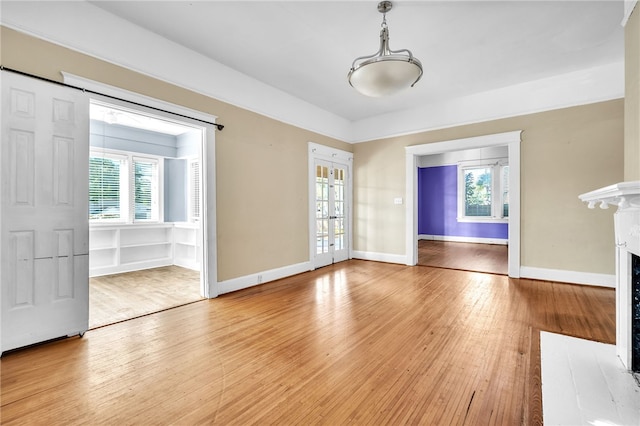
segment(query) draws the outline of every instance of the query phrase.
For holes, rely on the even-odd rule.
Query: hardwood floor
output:
[[[615,298],[613,289],[543,282],[480,273],[352,260],[270,283],[87,332],[83,339],[73,338],[8,354],[1,359],[2,424],[266,424],[357,424],[496,425],[541,424],[539,374],[539,329],[610,343],[615,339]]]
[[[508,274],[508,246],[504,245],[483,244],[424,240],[419,240],[418,245],[418,265],[430,266],[479,272],[483,272],[506,275]]]
[[[90,278],[90,289],[89,327],[94,328],[110,324],[200,300],[200,272],[176,266],[164,267]]]

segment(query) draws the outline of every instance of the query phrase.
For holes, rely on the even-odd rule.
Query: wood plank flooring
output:
[[[87,332],[83,339],[73,338],[4,355],[1,361],[2,424],[214,424],[237,425],[260,424],[364,424],[487,425],[540,424],[539,358],[539,329],[610,343],[615,340],[615,297],[612,289],[509,278],[505,276],[352,260],[270,283]]]
[[[471,243],[424,240],[419,240],[418,245],[418,265],[430,266],[471,271],[508,275],[508,246],[504,245],[483,244]]]
[[[168,266],[157,268],[90,278],[90,285],[89,327],[94,328],[110,324],[200,300],[200,272],[176,266]]]

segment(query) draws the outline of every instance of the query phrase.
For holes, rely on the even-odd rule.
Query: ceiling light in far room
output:
[[[409,87],[413,87],[422,77],[423,71],[420,61],[412,55],[411,51],[404,49],[394,51],[389,48],[389,32],[386,21],[386,13],[392,9],[392,1],[383,1],[378,4],[378,11],[383,14],[380,36],[380,47],[377,53],[372,55],[359,57],[355,59],[348,74],[348,78],[350,85],[363,95],[374,97],[380,97],[390,95]]]

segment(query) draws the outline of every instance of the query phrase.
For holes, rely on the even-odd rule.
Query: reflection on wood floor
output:
[[[89,327],[94,328],[133,318],[200,300],[200,272],[176,266],[168,266],[157,268],[90,278],[90,294]]]
[[[470,271],[507,275],[508,271],[508,245],[502,245],[451,242],[424,240],[419,240],[418,245],[418,264],[424,266],[429,266]]]
[[[351,260],[236,292],[86,332],[83,338],[75,337],[11,353],[2,357],[0,375],[2,424],[93,425],[152,425],[156,424],[283,425],[312,424],[339,425],[537,425],[542,424],[539,346],[540,330],[610,343],[615,341],[615,289],[554,283],[448,269]]]

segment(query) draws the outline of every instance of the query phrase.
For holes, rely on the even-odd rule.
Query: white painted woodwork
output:
[[[446,241],[447,242],[460,242],[482,244],[508,245],[508,239],[485,238],[475,237],[469,237],[447,236],[438,235],[418,234],[418,240]]]
[[[632,304],[631,253],[640,256],[640,181],[632,181],[630,182],[623,182],[598,189],[578,196],[582,201],[588,203],[588,207],[592,209],[598,205],[602,209],[607,209],[611,206],[616,206],[617,210],[614,215],[614,221],[616,252],[616,352],[626,368],[631,369],[632,351],[631,343],[632,339]]]
[[[304,262],[295,264],[269,270],[265,270],[255,273],[219,282],[220,294],[223,294],[233,292],[254,286],[281,279],[306,272],[313,269],[311,262]]]
[[[624,0],[624,15],[621,24],[622,26],[626,26],[627,23],[634,9],[637,5],[637,0]]]
[[[90,226],[90,276],[98,276],[119,273],[164,266],[173,265],[173,239],[172,234],[173,226],[172,222],[148,225],[131,225],[123,224]]]
[[[92,225],[90,229],[90,277],[175,265],[196,270],[200,270],[202,250],[199,224],[183,223],[159,223],[155,224],[134,225],[126,224]]]
[[[198,13],[185,2],[142,2],[135,8],[128,2],[40,2],[3,2],[2,24],[110,62],[299,127],[349,142],[358,142],[614,99],[624,97],[624,54],[621,22],[623,7],[619,2],[446,2],[434,7],[433,2],[401,2],[390,15],[392,36],[399,46],[408,48],[432,66],[420,83],[401,96],[385,98],[385,102],[373,102],[349,90],[345,75],[352,60],[377,45],[377,34],[368,32],[380,23],[374,2],[333,2],[330,8],[319,2],[261,2],[261,7],[251,7],[245,2],[228,2],[221,14],[216,2],[197,2],[210,13]],[[230,30],[244,34],[225,39],[224,46],[213,46],[210,41],[226,37]],[[177,20],[194,25],[166,26],[167,20]],[[257,57],[270,57],[258,67],[249,63]],[[319,46],[334,46],[337,39],[341,48],[321,52]],[[460,63],[469,51],[473,58],[472,66]],[[330,41],[323,28],[330,22]],[[221,64],[236,63],[236,71]],[[249,77],[242,68],[258,73]],[[528,25],[518,25],[524,16]],[[430,52],[426,58],[416,52]],[[296,61],[288,60],[295,51]],[[439,49],[431,48],[436,39]],[[405,43],[394,37],[405,37]],[[146,24],[135,25],[136,19]]]
[[[313,269],[352,258],[352,199],[352,153],[309,142],[309,229],[310,259]],[[316,181],[317,175],[317,167],[324,167],[328,172],[328,192],[326,217],[318,217],[318,211],[316,203],[318,197]],[[339,201],[336,190],[339,180],[335,179],[340,169],[345,177],[343,184],[344,188],[343,196],[344,210],[341,215],[336,213],[335,207]],[[318,250],[317,239],[321,233],[318,224],[323,220],[327,226],[329,247],[325,250]],[[335,246],[336,221],[343,221],[344,247]],[[337,217],[332,220],[328,217]]]
[[[174,245],[173,254],[173,264],[179,266],[195,270],[200,270],[202,254],[201,238],[198,237],[201,231],[198,223],[175,223],[173,229],[173,241]]]
[[[97,100],[139,113],[160,117],[165,120],[178,122],[182,125],[189,125],[202,132],[201,144],[198,148],[198,156],[200,160],[201,185],[199,189],[202,209],[203,213],[200,218],[201,233],[197,238],[202,251],[201,278],[201,295],[206,298],[216,298],[220,292],[217,277],[217,238],[216,215],[216,184],[215,127],[209,123],[216,123],[217,116],[201,111],[195,110],[89,79],[68,73],[62,72],[65,83],[109,96],[92,95],[92,100]]]
[[[89,98],[84,92],[7,72],[2,72],[2,142],[0,152],[0,185],[1,189],[0,230],[1,333],[0,338],[1,352],[59,337],[84,333],[88,327],[88,206]]]
[[[417,145],[405,147],[406,191],[406,264],[412,266],[417,264],[418,255],[417,240],[418,236],[417,217],[417,172],[418,158],[425,155],[440,154],[457,151],[500,146],[506,146],[508,150],[508,159],[510,168],[509,179],[509,219],[508,238],[509,242],[508,255],[508,276],[514,278],[520,277],[520,140],[521,130],[496,134]]]

